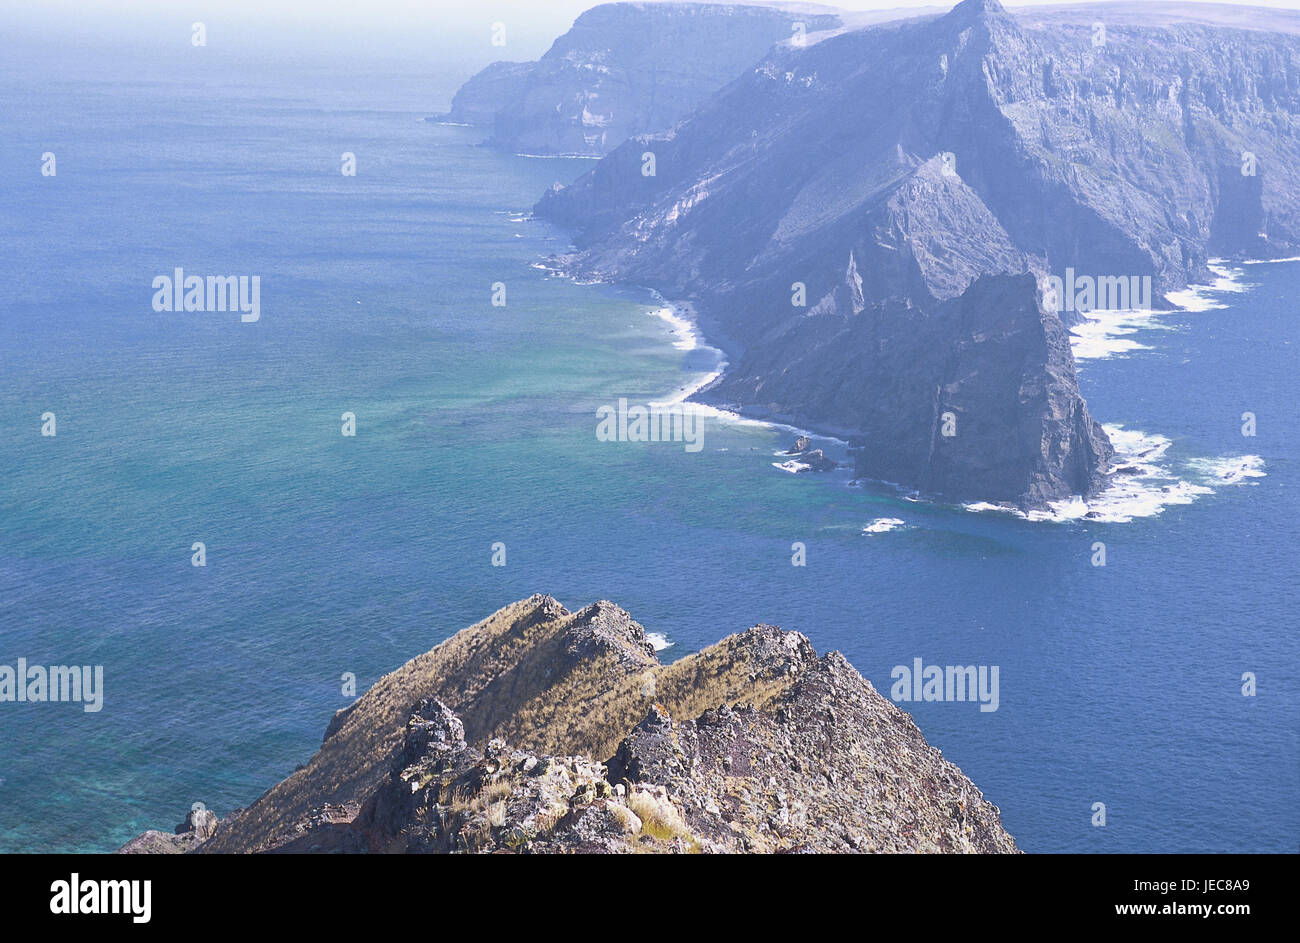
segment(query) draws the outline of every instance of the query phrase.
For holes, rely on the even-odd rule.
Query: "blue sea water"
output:
[[[248,803],[312,754],[352,672],[359,687],[510,601],[544,591],[573,608],[611,598],[672,643],[661,655],[673,659],[761,621],[805,632],[821,652],[837,648],[884,693],[896,664],[998,665],[1000,709],[982,713],[974,703],[904,703],[925,734],[1002,809],[1005,825],[1027,852],[1295,851],[1300,844],[1300,647],[1294,625],[1300,436],[1294,415],[1300,263],[1246,266],[1221,307],[1165,315],[1132,336],[1146,348],[1082,365],[1084,392],[1101,421],[1143,433],[1166,480],[1127,506],[1146,510],[1179,487],[1193,499],[1132,520],[1034,521],[918,502],[887,488],[775,469],[793,435],[758,424],[711,420],[700,453],[672,444],[599,443],[594,433],[599,405],[663,399],[712,368],[707,349],[690,350],[640,290],[577,284],[534,267],[569,239],[525,214],[547,185],[576,178],[588,161],[523,159],[475,147],[479,132],[422,121],[450,92],[419,71],[348,77],[272,64],[231,73],[197,58],[149,71],[77,51],[55,69],[8,58],[0,75],[0,664],[103,664],[106,694],[99,714],[68,704],[0,704],[0,851],[109,851],[147,827],[170,827],[197,800],[221,814]],[[261,321],[245,325],[232,313],[155,313],[151,279],[179,267],[191,273],[260,275]],[[1264,476],[1222,479],[1251,455]],[[57,154],[57,177],[40,176],[40,154]],[[190,566],[192,542],[206,543],[207,567]],[[338,172],[343,151],[357,155],[357,177]],[[39,435],[44,412],[57,414],[57,436]],[[342,412],[356,414],[357,436],[340,435]],[[792,543],[807,544],[807,566],[791,566]],[[1243,672],[1258,676],[1258,696],[1241,695]],[[1240,434],[1245,411],[1257,414],[1258,436]],[[507,566],[491,566],[493,543],[506,544]],[[490,304],[495,282],[507,285],[506,307]],[[1106,827],[1091,825],[1095,802],[1107,807]],[[1106,544],[1106,567],[1092,566],[1096,541]]]

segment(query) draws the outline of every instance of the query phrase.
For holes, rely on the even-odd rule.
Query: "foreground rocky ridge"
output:
[[[1002,827],[999,812],[964,775],[926,742],[908,715],[875,691],[837,652],[819,658],[804,636],[759,625],[668,666],[658,662],[641,626],[620,608],[604,600],[573,614],[549,596],[535,596],[500,611],[384,677],[331,722],[321,749],[310,762],[254,802],[216,824],[202,817],[176,837],[150,831],[121,849],[125,852],[739,852],[828,851],[1015,852],[1015,843]]]
[[[949,13],[833,35],[805,48],[779,46],[674,128],[626,141],[576,182],[543,195],[534,212],[573,230],[579,251],[556,262],[576,275],[641,284],[698,303],[706,329],[728,349],[730,369],[696,399],[857,440],[857,473],[953,500],[993,500],[1030,508],[1106,486],[1112,447],[1080,395],[1065,322],[1078,315],[1044,303],[1044,277],[1073,271],[1099,278],[1150,277],[1157,308],[1168,291],[1211,279],[1206,262],[1215,255],[1282,256],[1300,250],[1300,39],[1297,35],[1145,18],[1124,4],[1098,46],[1093,25],[1111,6],[1011,16],[994,0],[966,0]],[[1244,152],[1254,155],[1254,175],[1242,174]],[[646,153],[654,154],[655,174],[643,174]]]

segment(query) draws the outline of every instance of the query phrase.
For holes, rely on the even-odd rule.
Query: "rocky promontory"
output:
[[[857,474],[955,501],[995,501],[1030,508],[1104,489],[1113,448],[1080,394],[1067,326],[1083,315],[1044,290],[1051,279],[1082,274],[1088,284],[1150,284],[1149,307],[1169,307],[1164,293],[1213,279],[1208,262],[1216,256],[1283,257],[1300,252],[1300,17],[1275,11],[1267,22],[1292,25],[1290,31],[1244,29],[1218,8],[1181,18],[1152,4],[1110,4],[1009,14],[996,0],[965,0],[948,13],[830,34],[804,47],[781,44],[676,125],[625,141],[574,183],[544,193],[534,213],[573,231],[577,250],[555,262],[577,276],[642,285],[697,304],[705,329],[727,349],[729,368],[695,399],[855,441]],[[1129,294],[1097,307],[1130,308]]]
[[[777,44],[841,25],[835,11],[810,5],[690,3],[608,3],[585,11],[538,62],[495,62],[467,81],[455,96],[445,120],[489,128],[488,145],[526,154],[601,156],[631,136],[670,127]]]
[[[660,664],[643,628],[614,603],[602,601],[572,613],[550,596],[535,596],[505,608],[386,675],[331,722],[321,748],[309,762],[247,807],[216,821],[201,816],[181,838],[150,831],[122,848],[125,852],[573,853],[652,852],[1016,852],[1015,842],[1001,826],[999,811],[962,772],[928,744],[908,715],[880,694],[838,652],[819,657],[805,636],[764,624],[754,627],[671,664]]]

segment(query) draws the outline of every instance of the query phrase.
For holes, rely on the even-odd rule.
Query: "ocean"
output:
[[[515,157],[475,146],[481,132],[424,121],[456,88],[447,70],[351,74],[260,62],[232,73],[194,58],[129,69],[109,51],[79,49],[38,69],[17,53],[0,63],[0,470],[0,663],[103,665],[103,710],[66,703],[0,703],[0,852],[110,851],[145,828],[171,828],[198,801],[222,815],[251,801],[312,755],[332,714],[384,673],[511,601],[544,591],[574,610],[603,597],[628,609],[673,660],[761,621],[804,632],[821,652],[838,649],[886,695],[898,665],[997,666],[998,710],[970,702],[904,702],[925,735],[1001,808],[1005,825],[1026,852],[1293,852],[1300,848],[1300,646],[1295,629],[1300,436],[1294,416],[1300,262],[1223,266],[1217,285],[1185,295],[1186,310],[1115,321],[1080,342],[1082,385],[1093,414],[1112,429],[1133,474],[1105,500],[1032,520],[993,510],[930,504],[888,486],[781,469],[794,432],[711,413],[698,452],[676,443],[603,442],[595,434],[600,406],[672,400],[718,367],[716,352],[661,300],[632,286],[582,285],[538,266],[570,237],[527,214],[546,186],[575,179],[590,161]],[[154,278],[174,272],[260,277],[260,313],[154,311]],[[55,176],[39,173],[45,152],[57,157]],[[42,436],[43,414],[55,414],[57,435]],[[340,173],[344,152],[355,155],[356,176]],[[1256,436],[1242,436],[1245,412],[1256,415]],[[817,439],[842,459],[843,443]]]

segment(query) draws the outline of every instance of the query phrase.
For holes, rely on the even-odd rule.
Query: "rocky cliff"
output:
[[[1292,255],[1300,248],[1300,40],[1294,34],[1145,17],[1127,4],[1011,16],[994,0],[966,0],[947,14],[838,33],[806,47],[779,46],[673,129],[627,141],[574,183],[545,193],[534,212],[574,230],[578,252],[559,261],[574,273],[653,286],[670,297],[693,299],[730,356],[730,370],[696,398],[859,440],[858,473],[956,500],[994,500],[1030,507],[1104,487],[1112,449],[1079,393],[1064,322],[1074,315],[1044,302],[1044,278],[1071,270],[1099,279],[1151,277],[1156,307],[1164,292],[1210,278],[1205,262],[1217,254]]]
[[[152,831],[122,849],[131,852],[736,852],[829,851],[1015,852],[998,811],[963,774],[926,741],[908,716],[880,694],[836,652],[819,658],[804,636],[762,624],[670,665],[660,664],[639,623],[608,601],[571,613],[551,597],[537,596],[507,607],[385,676],[330,723],[322,747],[308,763],[253,803],[214,825],[205,819],[176,838]]]
[[[495,62],[468,81],[457,93],[446,120],[489,128],[489,144],[521,153],[601,156],[630,136],[672,126],[735,76],[761,58],[776,43],[839,26],[839,16],[809,5],[731,5],[700,3],[614,3],[597,6],[581,15],[537,63]]]

